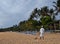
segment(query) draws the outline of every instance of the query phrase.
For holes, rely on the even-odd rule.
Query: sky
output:
[[[0,28],[4,28],[12,26],[16,24],[20,24],[18,23],[24,20],[27,20],[29,17],[32,11],[36,8],[40,8],[44,6],[48,6],[50,8],[54,7],[52,5],[54,4],[52,2],[56,0],[0,0]],[[60,17],[60,16],[56,16],[59,17]],[[59,19],[58,17],[57,19]]]

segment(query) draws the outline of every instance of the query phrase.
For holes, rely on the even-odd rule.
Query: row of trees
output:
[[[0,32],[12,31],[19,31],[19,29],[18,25],[13,25],[12,27],[4,28],[0,28]]]
[[[53,6],[54,8],[50,8],[50,9],[47,6],[45,6],[40,9],[36,8],[32,12],[29,19],[27,21],[25,21],[25,24],[23,20],[23,23],[20,22],[19,27],[20,27],[20,29],[22,29],[23,30],[24,29],[24,30],[37,30],[40,29],[41,25],[43,25],[45,28],[48,28],[48,25],[55,22],[56,20],[55,20],[55,16],[58,15],[59,12],[60,12],[60,0],[57,0],[57,2],[53,2],[54,4]],[[55,29],[55,24],[53,24]],[[32,21],[35,23],[32,23]],[[38,19],[40,19],[38,20]],[[55,8],[55,9],[54,8]],[[36,24],[36,25],[35,25]],[[27,27],[26,27],[27,26]],[[23,27],[24,27],[24,28]],[[23,28],[23,29],[22,28]]]

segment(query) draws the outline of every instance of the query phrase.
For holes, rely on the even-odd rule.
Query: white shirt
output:
[[[40,33],[44,33],[44,30],[46,29],[42,28],[40,29]]]

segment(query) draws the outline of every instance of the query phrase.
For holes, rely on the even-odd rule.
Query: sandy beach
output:
[[[15,32],[0,32],[0,44],[60,44],[60,33],[45,33],[45,39],[44,40],[40,40],[39,37],[39,35],[34,35],[26,34]]]

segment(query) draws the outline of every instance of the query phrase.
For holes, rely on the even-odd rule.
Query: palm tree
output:
[[[56,29],[56,25],[55,23],[56,19],[55,21],[55,16],[59,14],[57,13],[58,12],[54,13],[55,11],[53,9],[49,9],[51,10],[49,11],[50,13],[50,17],[51,15],[52,22],[54,26],[55,31]]]
[[[39,16],[44,16],[48,15],[49,10],[47,6],[45,6],[40,9],[35,8],[32,12],[31,16],[30,14],[30,19],[33,19],[35,16],[37,18]]]
[[[54,14],[54,10],[52,9],[49,10],[49,15],[50,15],[52,20],[56,19],[55,18]]]
[[[48,15],[49,10],[47,6],[46,6],[42,7],[42,8],[38,10],[38,15],[40,16],[44,16]]]
[[[34,19],[32,18],[37,17],[36,14],[38,10],[37,9],[36,7],[32,12],[29,19]]]
[[[56,11],[55,15],[59,15],[58,14],[60,11],[60,0],[57,0],[57,2],[52,2],[56,5],[52,5],[55,7],[55,11]],[[59,23],[60,25],[60,22]]]
[[[54,12],[53,8],[51,9],[50,9],[46,6],[45,6],[40,9],[35,8],[30,17],[30,19],[33,19],[34,17],[38,18],[36,17],[40,16],[40,22],[42,17],[43,18],[47,16],[50,16],[52,21],[54,22],[55,21],[55,17],[56,13],[55,15]],[[54,25],[55,25],[55,24],[54,23]]]
[[[56,14],[57,16],[59,11],[60,13],[60,0],[57,0],[57,2],[52,2],[56,5],[52,5],[55,7]]]
[[[41,9],[37,9],[37,8],[34,9],[34,11],[32,11],[32,14],[31,14],[29,19],[37,18],[40,17],[40,20],[43,17],[49,16],[50,13],[49,13],[49,10],[47,6],[42,7]],[[51,14],[54,12],[50,11],[51,12]],[[49,13],[49,14],[48,13]]]

